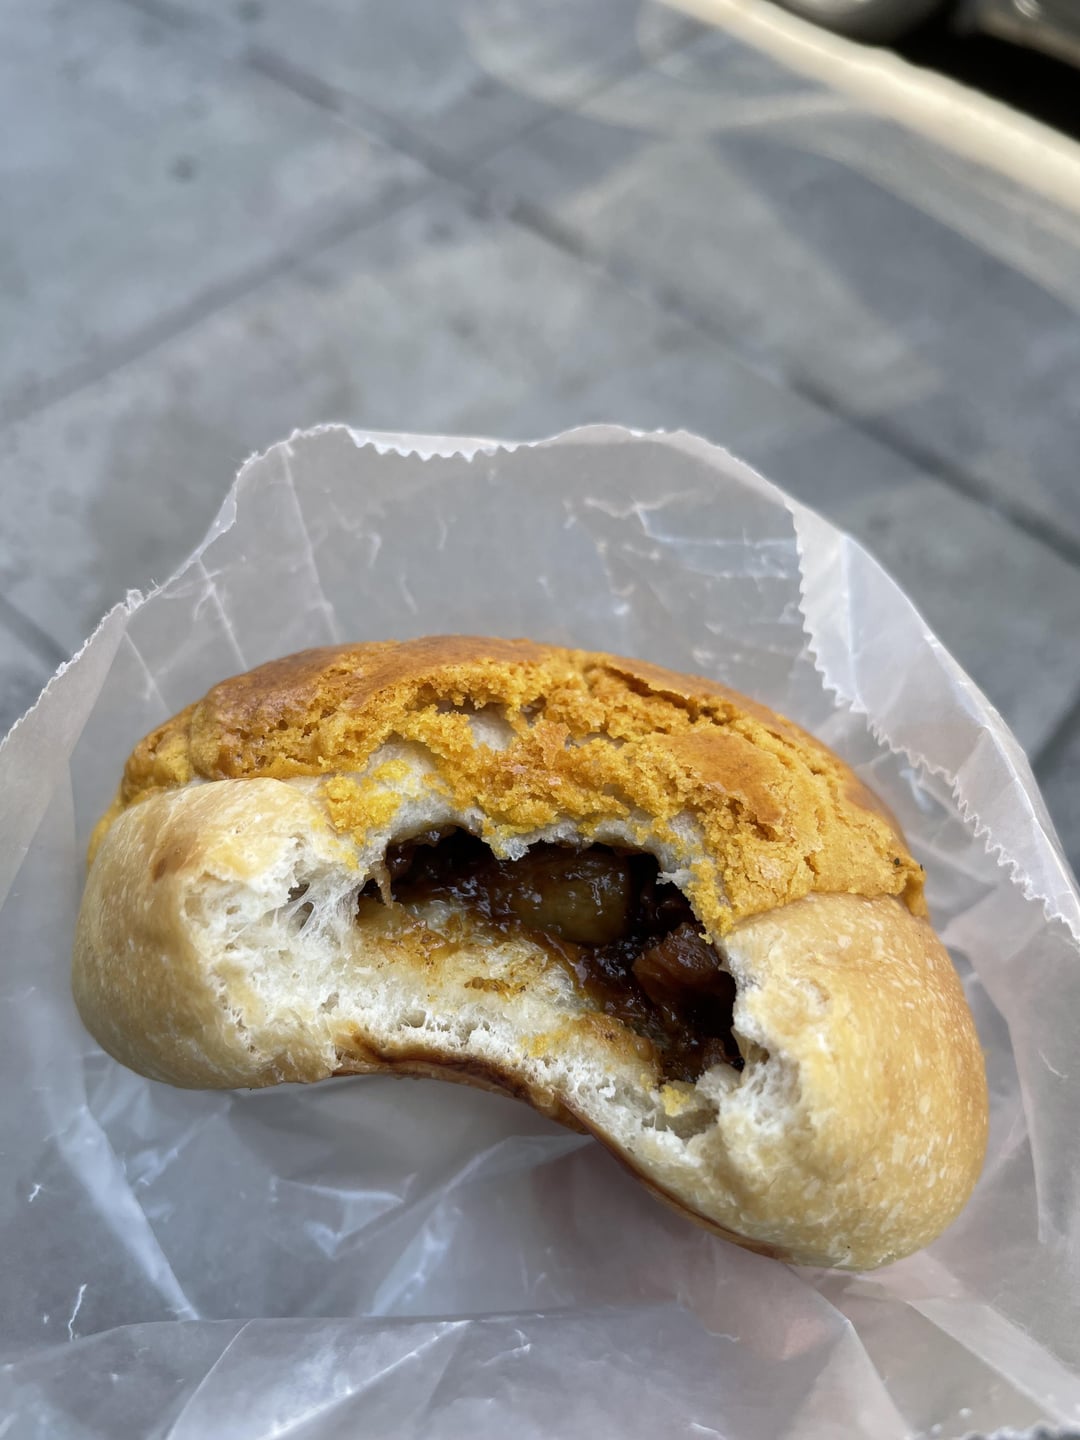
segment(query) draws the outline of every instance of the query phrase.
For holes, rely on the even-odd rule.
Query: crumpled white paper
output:
[[[592,427],[532,446],[317,430],[247,463],[205,542],[167,586],[114,610],[0,749],[0,1044],[5,1080],[0,1111],[0,1434],[9,1437],[197,1437],[494,1436],[948,1437],[1003,1427],[1080,1426],[1080,901],[1025,760],[999,717],[865,551],[727,455],[697,439]],[[794,717],[841,751],[896,810],[929,874],[932,912],[961,969],[986,1048],[994,1113],[986,1172],[963,1218],[927,1252],[865,1278],[791,1269],[708,1236],[657,1204],[598,1147],[506,1099],[431,1082],[363,1078],[250,1093],[188,1093],[147,1082],[106,1058],[80,1027],[68,990],[70,941],[83,878],[83,845],[134,740],[224,676],[305,645],[438,632],[517,635],[614,651],[717,677]]]

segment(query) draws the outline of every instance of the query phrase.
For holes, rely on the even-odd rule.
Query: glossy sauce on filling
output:
[[[525,932],[568,970],[593,1008],[618,1020],[651,1043],[667,1079],[694,1080],[709,1067],[722,1062],[741,1070],[743,1061],[731,1033],[735,986],[713,946],[703,937],[686,899],[676,887],[659,880],[656,860],[650,855],[595,845],[584,849],[540,843],[517,861],[498,860],[483,842],[463,830],[433,831],[387,850],[386,865],[393,902],[409,909],[431,900],[449,901],[500,933]],[[380,898],[374,882],[365,888],[362,904]]]

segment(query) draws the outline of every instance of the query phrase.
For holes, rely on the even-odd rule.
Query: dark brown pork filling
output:
[[[500,861],[481,840],[462,830],[431,832],[388,850],[386,864],[394,903],[410,908],[431,900],[445,900],[470,911],[489,926],[504,933],[524,930],[572,973],[579,988],[596,1010],[616,1018],[653,1045],[667,1078],[693,1080],[712,1065],[725,1062],[741,1070],[743,1062],[731,1032],[735,986],[678,888],[661,880],[653,856],[596,845],[584,849],[537,843],[519,861]]]

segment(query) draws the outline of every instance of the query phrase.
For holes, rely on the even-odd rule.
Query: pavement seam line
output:
[[[956,467],[948,459],[896,432],[888,422],[846,408],[835,396],[816,385],[797,369],[771,364],[753,353],[729,327],[701,314],[674,291],[652,284],[630,264],[594,254],[575,229],[529,201],[510,200],[503,211],[512,220],[579,261],[594,267],[624,290],[693,329],[703,337],[723,347],[739,364],[765,382],[794,396],[894,454],[973,503],[977,503],[1075,568],[1080,569],[1080,542],[1056,528],[1050,520],[1020,502],[1006,499],[982,479]]]
[[[840,400],[820,388],[794,368],[774,365],[755,355],[728,326],[703,316],[673,291],[653,284],[628,264],[594,252],[576,232],[534,203],[516,197],[505,200],[499,183],[486,184],[474,172],[496,154],[558,119],[565,112],[543,117],[492,151],[462,166],[387,113],[325,81],[272,50],[246,41],[227,46],[225,56],[210,45],[211,25],[180,11],[167,0],[116,0],[127,7],[183,29],[218,57],[242,65],[328,113],[375,131],[380,142],[422,166],[431,176],[459,187],[481,204],[493,209],[663,313],[673,315],[703,337],[723,345],[741,365],[769,383],[787,391],[892,452],[971,501],[979,503],[1071,565],[1080,568],[1080,542],[1064,534],[1037,511],[999,495],[994,488],[928,448],[894,433],[889,425],[845,408]],[[120,360],[119,365],[141,355],[333,243],[333,238],[301,251],[298,246],[254,272],[217,303],[211,299],[187,320],[182,318]],[[662,0],[665,4],[697,18],[745,11],[743,0]],[[30,414],[100,377],[94,372],[85,379],[69,381],[56,396],[46,387],[48,398]],[[599,95],[643,67],[643,59],[635,65],[608,77],[589,94]],[[659,49],[657,54],[674,54],[699,42],[704,35],[691,32],[682,41]],[[781,24],[790,20],[813,32],[817,28],[777,10]],[[401,208],[400,204],[371,217],[370,226]],[[733,26],[734,33],[753,46],[756,41],[743,35],[746,24]],[[889,57],[906,70],[921,74],[899,58]],[[365,228],[362,221],[335,239]],[[107,374],[117,364],[92,367]],[[0,408],[0,424],[12,418]],[[966,88],[942,81],[967,94]],[[583,95],[575,109],[591,97]],[[218,34],[229,33],[218,23]]]
[[[352,119],[377,132],[377,139],[429,168],[435,175],[459,183],[473,170],[550,123],[555,116],[544,114],[505,135],[496,144],[473,155],[463,164],[390,113],[337,86],[294,62],[271,46],[238,35],[228,23],[192,15],[167,0],[117,0],[126,7],[187,32],[188,37],[210,50],[215,56],[249,68],[301,98],[343,119]],[[647,55],[629,53],[623,63],[612,68],[576,97],[571,108],[575,110],[644,68],[646,64],[668,58],[695,44],[710,33],[710,26],[684,16],[693,25],[680,37],[653,47]],[[670,0],[656,0],[671,10]],[[226,43],[214,45],[214,36]]]
[[[580,262],[588,263],[611,281],[665,314],[673,313],[705,337],[721,343],[745,368],[837,419],[1006,521],[1071,565],[1080,568],[1080,541],[1069,537],[1036,510],[1000,495],[992,486],[958,467],[945,457],[894,432],[889,424],[850,410],[795,369],[762,363],[722,324],[716,325],[678,297],[659,288],[625,266],[591,250],[587,242],[541,207],[517,198],[501,208],[499,183],[487,184],[475,172],[492,158],[560,119],[559,115],[544,116],[488,152],[461,166],[433,147],[403,123],[271,52],[256,48],[249,51],[249,63],[316,103],[344,117],[355,107],[357,118],[390,130],[379,137],[467,192]],[[590,99],[610,89],[644,66],[640,61],[581,96],[573,108],[575,113]],[[713,0],[661,0],[666,4],[695,16],[708,9]],[[706,30],[659,50],[658,55],[669,56],[691,47],[710,33]],[[123,0],[131,5],[154,4],[157,0]],[[722,5],[740,0],[717,0]]]
[[[103,348],[95,357],[78,363],[35,385],[29,399],[0,402],[0,426],[22,423],[150,353],[338,243],[389,218],[423,198],[438,180],[429,176],[412,184],[403,183],[377,203],[340,212],[336,217],[261,262],[206,288],[191,300]]]
[[[422,198],[429,188],[419,178],[414,185],[406,183],[360,212],[348,212],[249,269],[208,288],[186,304],[105,348],[92,360],[83,361],[33,386],[31,398],[0,403],[0,426],[23,422],[158,348],[334,244],[379,223]],[[469,183],[468,172],[553,117],[545,116],[462,167],[392,116],[340,90],[267,48],[247,42],[227,44],[222,50],[212,43],[214,27],[165,0],[116,0],[129,9],[185,33],[188,42],[211,53],[216,60],[239,65],[347,124],[365,128],[382,145],[427,170],[428,179],[452,183],[483,201],[483,193]],[[642,60],[626,63],[581,98],[587,100],[641,68]],[[672,54],[701,37],[691,29],[681,41],[656,49],[657,56]],[[216,24],[217,35],[227,35],[226,26]]]
[[[37,658],[48,664],[52,671],[70,658],[68,652],[54,637],[7,597],[0,593],[0,623]]]

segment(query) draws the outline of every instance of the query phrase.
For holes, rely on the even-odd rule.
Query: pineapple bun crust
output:
[[[499,854],[518,838],[570,820],[585,840],[617,824],[665,840],[690,821],[701,841],[683,887],[701,922],[719,937],[745,919],[816,893],[898,898],[916,916],[924,915],[923,876],[887,810],[838,757],[793,723],[712,681],[684,676],[641,661],[517,640],[449,636],[309,649],[225,681],[139,742],[127,763],[117,799],[94,833],[92,854],[117,816],[148,797],[202,780],[323,777],[322,794],[334,827],[363,847],[366,837],[394,825],[394,759],[365,774],[373,754],[389,743],[415,747],[434,763],[425,781],[458,809],[482,811],[482,838]],[[477,741],[477,718],[495,719],[493,744]]]

